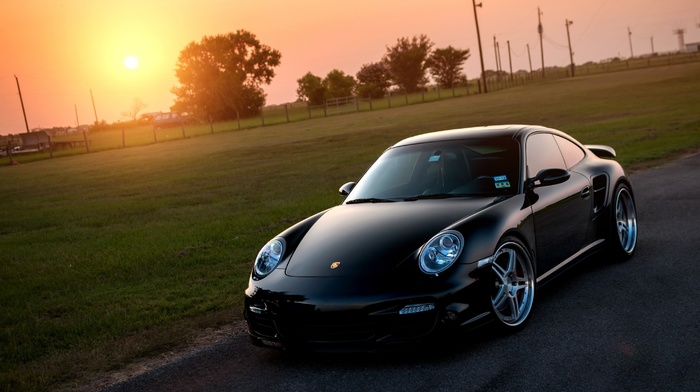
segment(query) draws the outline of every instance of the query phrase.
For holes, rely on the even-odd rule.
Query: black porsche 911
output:
[[[637,244],[637,219],[632,186],[621,165],[614,160],[615,152],[610,146],[584,146],[563,132],[539,126],[508,125],[470,128],[430,133],[405,139],[386,150],[357,183],[349,182],[339,189],[346,198],[342,204],[305,219],[271,239],[257,255],[246,292],[244,313],[252,343],[263,346],[317,350],[380,350],[421,341],[463,327],[490,321],[506,332],[520,329],[530,316],[538,288],[571,265],[600,250],[617,259],[632,257]]]

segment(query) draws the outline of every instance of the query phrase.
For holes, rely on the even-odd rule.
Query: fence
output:
[[[303,102],[299,102],[262,108],[259,116],[215,123],[211,121],[198,124],[181,124],[177,126],[157,129],[150,125],[136,125],[128,128],[91,131],[88,138],[84,135],[84,143],[68,143],[71,136],[55,136],[52,141],[67,147],[63,149],[52,149],[29,154],[22,154],[22,161],[31,161],[52,157],[157,143],[229,131],[247,129],[365,111],[379,110],[479,94],[483,93],[484,87],[481,80],[470,80],[467,84],[447,89],[431,86],[419,92],[407,94],[401,91],[393,91],[386,96],[379,98],[344,97],[329,100],[323,105],[313,106]],[[580,76],[678,64],[700,61],[700,52],[655,55],[647,57],[579,65],[575,67],[575,76]],[[527,72],[523,71],[489,78],[486,82],[486,91],[492,92],[571,76],[569,67],[546,68],[544,77],[541,71]]]

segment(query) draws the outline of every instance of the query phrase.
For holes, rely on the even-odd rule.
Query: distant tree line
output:
[[[299,99],[313,105],[321,105],[328,99],[344,97],[355,95],[362,98],[380,98],[385,96],[392,87],[407,93],[415,92],[425,88],[429,81],[427,75],[428,71],[440,87],[447,88],[466,82],[466,77],[462,71],[463,64],[470,56],[469,49],[463,50],[450,46],[433,50],[434,43],[424,34],[410,38],[404,37],[398,39],[395,45],[386,47],[387,51],[380,61],[363,65],[354,77],[334,68],[324,79],[309,72],[297,80],[297,95]]]
[[[176,98],[171,110],[188,113],[202,120],[220,121],[257,115],[267,101],[262,86],[271,82],[275,75],[275,68],[281,64],[281,52],[261,43],[253,33],[243,30],[233,33],[203,37],[200,42],[191,42],[180,52],[175,71],[179,84],[171,89]],[[298,79],[297,95],[299,99],[313,105],[323,104],[327,99],[352,96],[382,98],[393,88],[409,93],[424,89],[428,81],[428,71],[441,88],[449,88],[467,80],[461,68],[470,55],[469,50],[456,49],[451,46],[433,50],[434,43],[425,35],[399,38],[393,46],[386,46],[387,51],[379,61],[366,64],[353,76],[334,68],[323,78],[309,72]],[[123,116],[134,117],[143,107],[136,108],[136,103]]]

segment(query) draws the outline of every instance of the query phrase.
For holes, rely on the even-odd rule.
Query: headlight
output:
[[[427,274],[438,274],[444,271],[452,265],[458,258],[463,248],[464,240],[460,232],[450,230],[440,233],[434,237],[425,245],[420,254],[420,259],[419,263],[422,271]]]
[[[254,270],[256,275],[261,278],[268,275],[276,268],[284,254],[285,248],[285,241],[281,238],[276,238],[271,240],[261,249],[256,258],[254,266]]]

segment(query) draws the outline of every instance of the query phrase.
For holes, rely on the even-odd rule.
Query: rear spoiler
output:
[[[615,158],[616,154],[615,150],[611,147],[606,145],[586,145],[584,146],[600,158]]]

